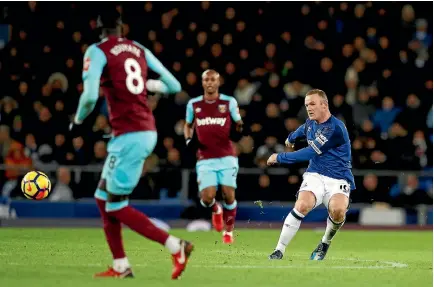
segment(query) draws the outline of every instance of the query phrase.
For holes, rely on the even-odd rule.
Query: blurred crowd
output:
[[[305,121],[304,96],[309,89],[321,88],[328,94],[331,112],[345,122],[353,144],[353,165],[354,169],[409,170],[424,170],[432,168],[432,86],[432,7],[429,3],[347,2],[336,3],[324,2],[297,3],[261,2],[244,3],[238,2],[132,2],[118,4],[117,9],[122,14],[124,35],[147,46],[181,82],[183,91],[175,95],[150,95],[149,102],[156,118],[160,138],[154,153],[147,162],[138,188],[137,198],[176,197],[181,185],[180,167],[194,167],[195,159],[193,154],[185,152],[183,129],[186,106],[189,99],[202,93],[200,74],[207,68],[217,69],[222,77],[221,92],[232,95],[237,99],[243,119],[252,134],[236,143],[240,166],[263,168],[263,174],[258,176],[239,175],[240,199],[293,200],[301,179],[299,170],[305,163],[291,167],[289,176],[271,176],[265,166],[266,159],[273,153],[287,150],[283,144],[287,135]],[[89,45],[100,40],[100,31],[97,26],[98,5],[84,3],[29,2],[0,4],[2,10],[1,23],[8,24],[10,39],[0,50],[0,157],[2,163],[43,170],[49,164],[63,165],[57,172],[54,188],[63,192],[53,192],[52,201],[91,196],[100,175],[93,173],[81,173],[79,181],[69,165],[101,165],[107,155],[106,144],[111,132],[106,104],[102,94],[95,110],[85,123],[88,132],[73,140],[68,135],[67,126],[75,112],[83,88],[81,77],[83,55]],[[416,202],[432,202],[432,187],[408,176],[408,182],[398,183],[396,178],[388,179],[369,174],[359,180],[353,201],[362,202],[402,200],[405,195],[412,196],[421,185],[424,196],[414,195]],[[3,196],[17,195],[22,172],[7,169],[3,175]],[[197,187],[193,176],[191,183],[191,196],[196,197]],[[376,189],[382,190],[377,197],[369,195]],[[158,174],[147,173],[156,168],[160,170]]]

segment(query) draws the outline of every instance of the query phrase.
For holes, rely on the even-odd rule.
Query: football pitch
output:
[[[266,258],[276,245],[281,230],[260,230],[242,229],[238,230],[235,244],[228,246],[222,244],[220,234],[213,232],[187,232],[183,230],[173,230],[173,234],[192,241],[196,246],[186,271],[181,279],[177,281],[170,280],[171,264],[169,253],[157,244],[146,240],[129,230],[125,230],[123,234],[127,254],[132,265],[135,275],[135,279],[92,279],[93,273],[104,270],[112,263],[102,230],[98,229],[10,228],[1,228],[0,233],[0,286],[8,287],[93,286],[168,286],[303,286],[410,286],[414,287],[433,286],[432,259],[432,249],[433,243],[432,232],[422,231],[411,232],[397,231],[341,231],[335,238],[324,261],[308,261],[310,253],[316,246],[322,236],[322,231],[301,230],[287,249],[284,259],[280,261],[271,261]]]

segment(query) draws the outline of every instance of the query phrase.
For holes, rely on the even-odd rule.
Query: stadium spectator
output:
[[[401,186],[397,184],[392,187],[390,191],[390,195],[393,199],[394,206],[408,207],[415,206],[419,204],[432,204],[432,192],[431,194],[427,192],[429,190],[424,189],[416,175],[411,174],[407,176],[405,184]]]
[[[356,103],[352,106],[353,108],[353,120],[357,128],[362,126],[364,121],[369,120],[375,111],[375,106],[371,103],[369,102],[370,98],[366,89],[360,89],[358,95]]]
[[[409,94],[406,100],[406,106],[404,110],[398,115],[395,121],[399,123],[409,131],[409,132],[414,133],[418,129],[419,129],[421,125],[424,121],[426,113],[421,106],[421,102],[418,97],[414,94]]]
[[[278,141],[276,137],[272,136],[268,136],[265,140],[265,144],[259,147],[256,154],[256,161],[259,167],[265,167],[266,163],[266,161],[273,153],[277,153],[284,152],[285,148],[282,144],[278,143]]]
[[[380,185],[378,178],[375,174],[368,174],[363,177],[363,180],[361,184],[359,183],[360,188],[357,189],[352,196],[354,201],[358,202],[369,203],[373,203],[390,202],[387,188],[384,188],[384,185]]]
[[[68,148],[65,136],[64,134],[57,134],[55,137],[54,149],[53,154],[54,160],[60,165],[67,164],[67,158]]]
[[[0,128],[0,133],[1,161],[3,162],[6,157],[7,156],[12,145],[17,143],[16,141],[10,138],[10,129],[9,127],[5,125],[1,125]]]
[[[237,87],[234,91],[234,97],[236,98],[240,108],[244,107],[249,105],[253,96],[259,87],[259,85],[254,83],[249,83],[247,79],[240,79],[238,82]]]
[[[13,189],[15,189],[19,183],[19,177],[24,175],[26,172],[26,168],[29,169],[32,167],[32,162],[31,158],[27,157],[24,152],[24,149],[21,143],[16,142],[11,144],[9,151],[5,159],[5,163],[8,167],[5,173],[6,181],[3,186],[2,193],[3,197],[9,197],[9,196]]]
[[[49,197],[49,201],[54,201],[52,202],[61,201],[70,201],[74,199],[73,193],[71,177],[71,173],[69,169],[66,167],[60,167],[57,172],[57,181],[52,190],[52,192]]]
[[[374,127],[379,129],[382,138],[387,138],[387,132],[391,126],[401,109],[394,106],[394,102],[392,98],[390,97],[385,97],[382,102],[382,108],[381,110],[377,110],[374,115],[373,118]]]

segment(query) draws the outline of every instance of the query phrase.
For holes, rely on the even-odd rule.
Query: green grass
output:
[[[136,276],[133,280],[92,279],[93,273],[101,271],[112,262],[101,229],[0,229],[0,286],[9,287],[43,287],[120,286],[202,286],[247,286],[251,287],[266,286],[335,286],[409,286],[413,287],[433,286],[432,263],[432,232],[401,232],[341,231],[336,237],[330,249],[326,260],[321,262],[308,260],[309,255],[321,238],[322,232],[301,229],[287,250],[283,261],[269,261],[266,256],[272,251],[280,234],[280,230],[238,230],[235,245],[228,246],[222,245],[220,235],[215,232],[201,232],[191,233],[174,229],[174,234],[194,242],[196,247],[187,270],[180,281],[170,281],[171,261],[166,250],[128,230],[124,231],[125,247]]]

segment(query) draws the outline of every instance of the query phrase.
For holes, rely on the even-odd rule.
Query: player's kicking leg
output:
[[[313,260],[323,260],[325,257],[330,246],[332,240],[338,231],[343,225],[345,221],[346,214],[349,203],[349,199],[347,195],[339,193],[332,195],[329,201],[328,206],[329,217],[327,219],[327,225],[325,233],[321,241],[318,245],[316,249],[312,253],[310,259]]]
[[[269,254],[269,259],[282,259],[285,252],[286,248],[293,238],[299,229],[299,228],[304,217],[315,207],[316,203],[316,198],[313,192],[309,191],[300,191],[296,202],[295,206],[285,219],[280,236],[279,240],[274,252],[270,256]]]
[[[172,279],[177,279],[185,269],[190,255],[193,250],[193,244],[187,241],[175,237],[162,230],[154,225],[147,216],[134,208],[128,205],[128,200],[124,196],[109,194],[109,199],[106,205],[106,210],[109,215],[115,218],[139,234],[166,247],[172,255],[173,266],[172,275]],[[127,261],[120,272],[131,269]]]
[[[173,264],[172,279],[177,279],[185,269],[190,255],[193,250],[193,245],[188,242],[172,236],[155,226],[146,215],[142,213],[130,206],[128,198],[139,181],[145,159],[152,151],[157,140],[157,136],[155,132],[139,132],[137,133],[125,134],[111,140],[108,147],[109,156],[106,161],[103,171],[103,176],[106,180],[105,192],[103,189],[98,189],[95,195],[100,205],[105,201],[105,208],[101,214],[107,217],[107,221],[111,221],[125,224],[133,230],[147,238],[157,242],[166,247],[172,255]],[[112,267],[107,271],[94,275],[97,277],[112,277],[123,278],[132,277],[131,267],[124,253],[119,253]],[[116,237],[121,243],[119,227],[119,232],[116,232]],[[112,243],[108,240],[110,248]]]
[[[115,259],[113,265],[106,271],[95,274],[95,277],[105,277],[126,278],[133,277],[131,266],[123,250],[120,227],[120,223],[123,223],[138,233],[149,239],[157,242],[166,247],[172,255],[173,266],[172,275],[172,279],[177,279],[185,269],[190,255],[193,250],[193,244],[173,236],[155,226],[146,215],[128,205],[128,200],[126,196],[115,195],[108,193],[108,199],[107,203],[97,198],[99,208],[101,203],[105,203],[105,207],[102,211],[107,240],[113,255]],[[114,227],[107,233],[107,222],[114,224],[119,225],[118,229]],[[117,249],[118,255],[114,253]]]

